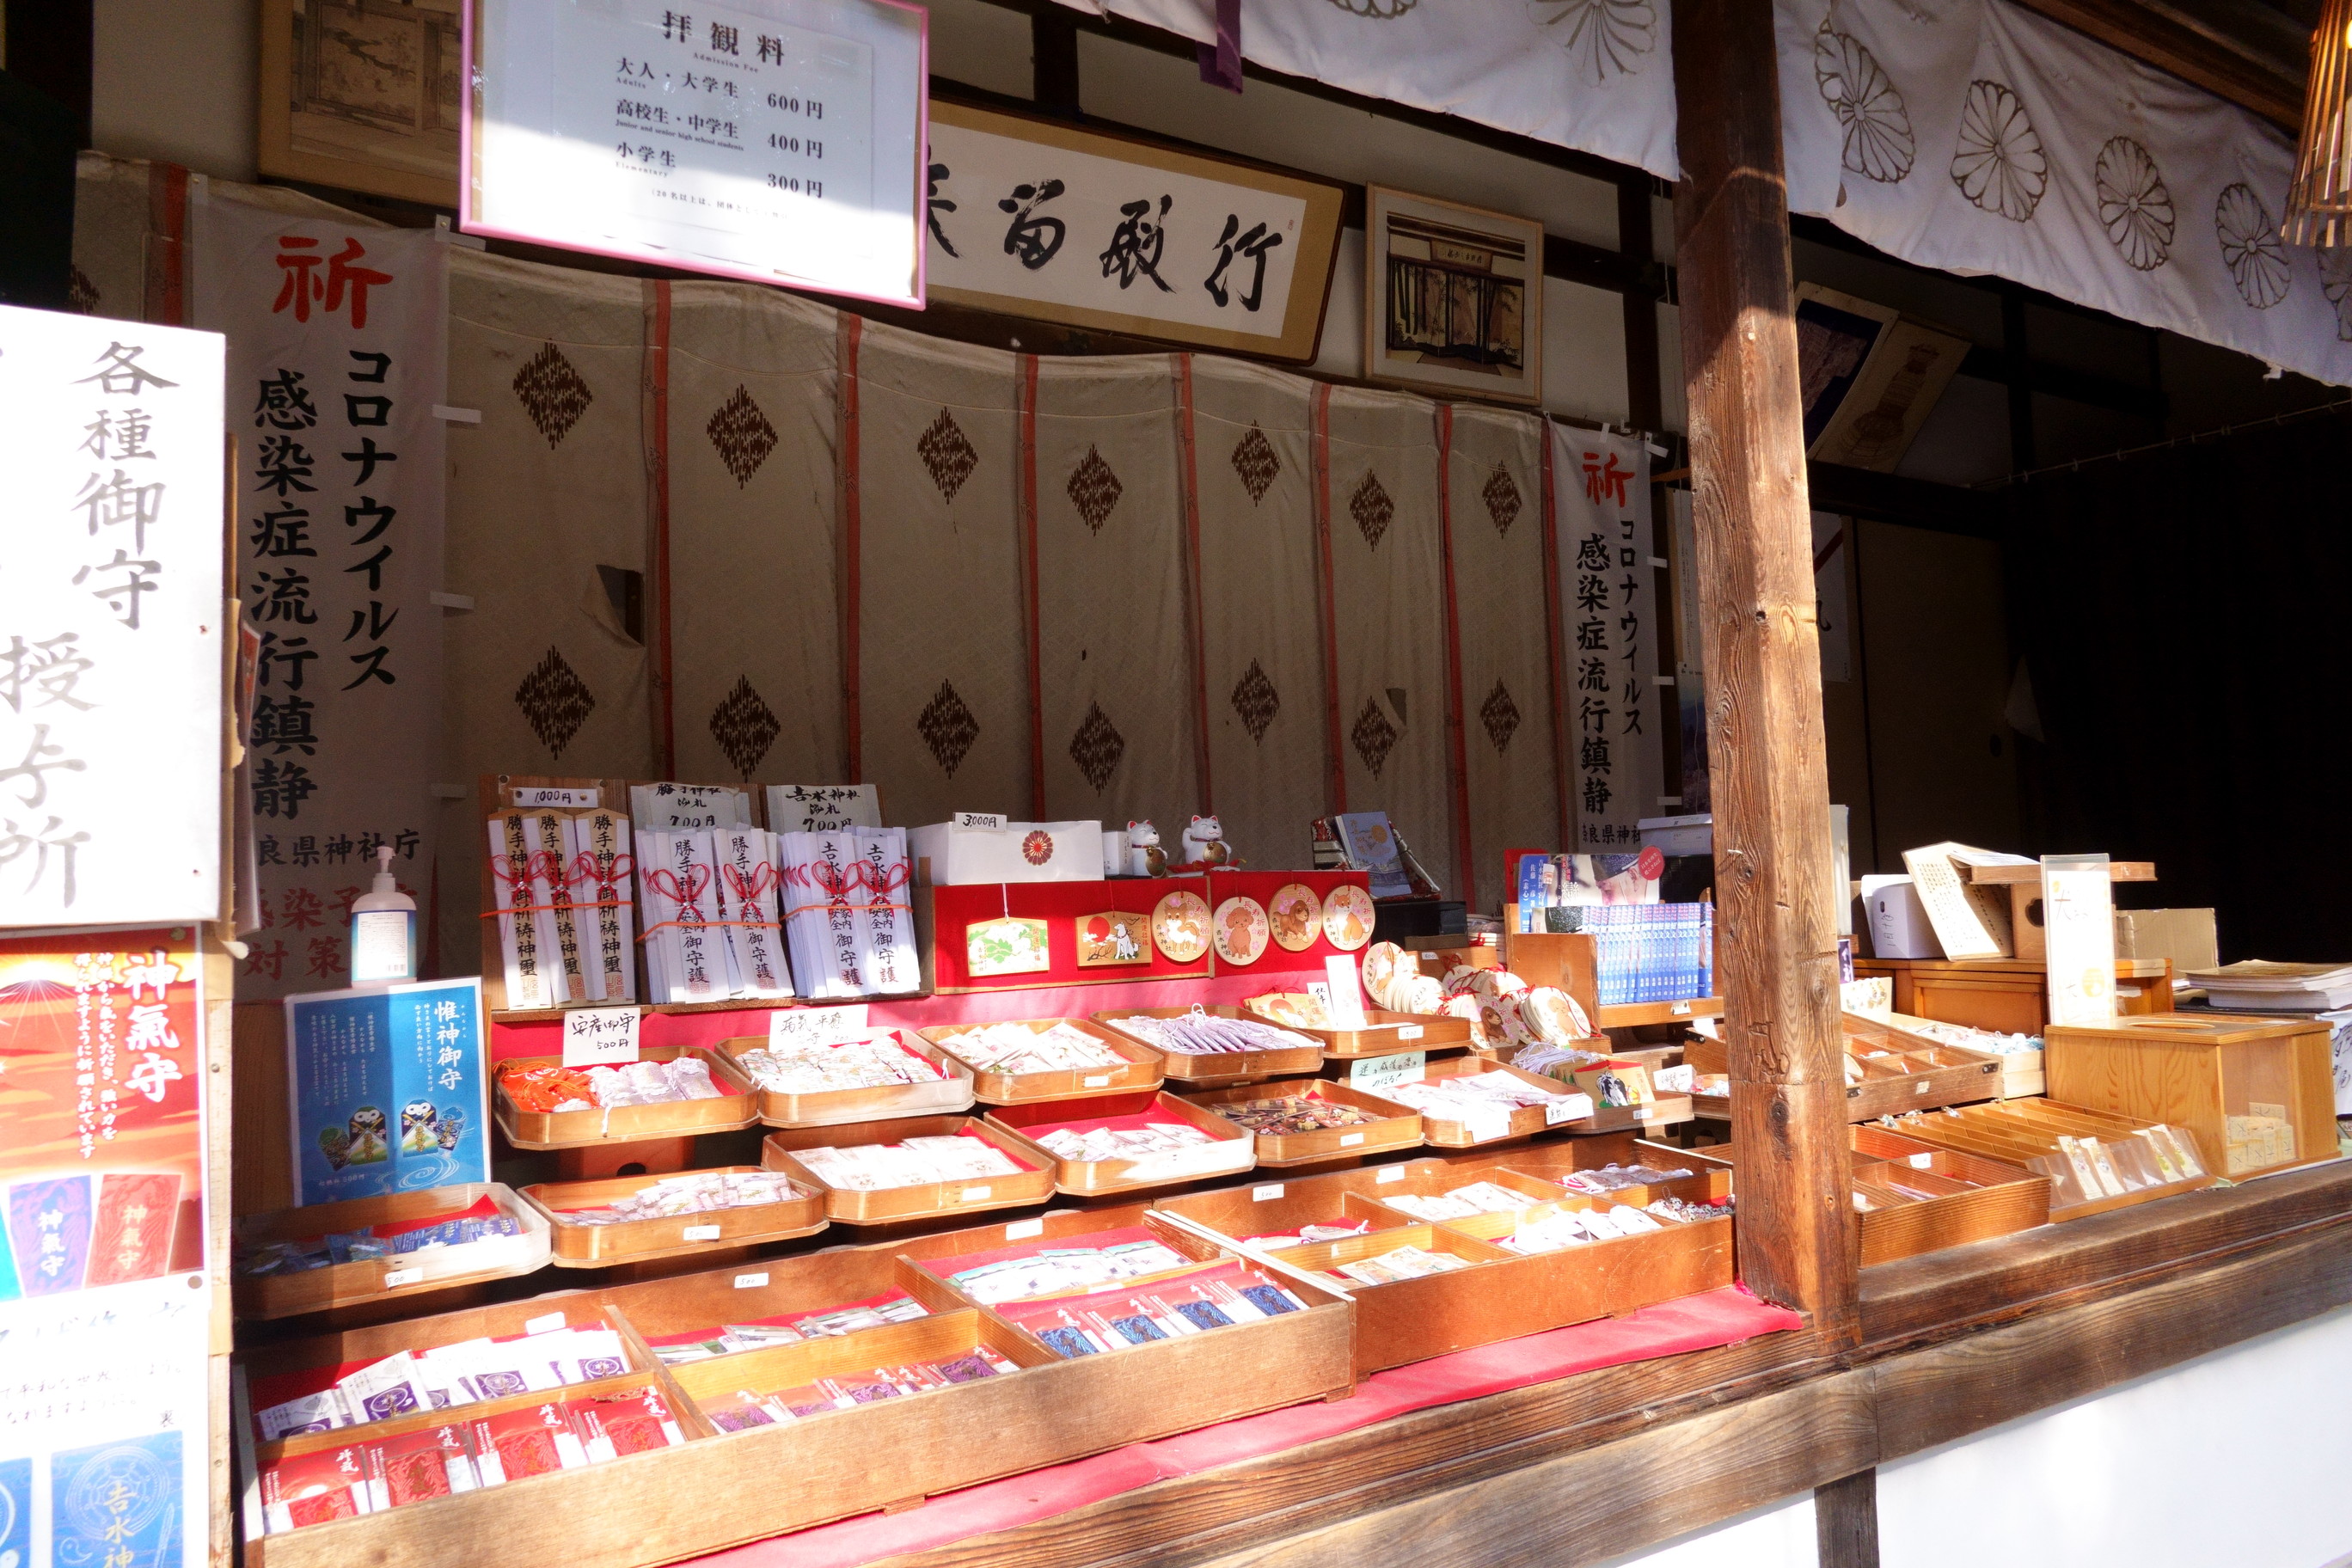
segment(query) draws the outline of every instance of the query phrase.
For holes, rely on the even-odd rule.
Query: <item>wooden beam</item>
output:
[[[1738,1246],[1741,1278],[1762,1296],[1806,1310],[1832,1339],[1858,1332],[1842,1049],[1828,795],[1808,496],[1771,7],[1748,0],[1689,0],[1675,7],[1673,42],[1684,182],[1676,199],[1682,347],[1687,395],[1714,818],[1719,963],[1727,1010],[1733,1140],[1749,1156],[1743,1163]]]
[[[1814,1488],[1818,1563],[1821,1568],[1880,1568],[1875,1497],[1875,1468]]]
[[[2147,4],[2142,0],[2021,0],[2029,8],[2105,44],[2135,59],[2202,89],[2279,125],[2293,138],[2301,123],[2308,67],[2307,55],[2258,47],[2239,30],[2201,23],[2179,7]],[[2294,26],[2282,15],[2275,21],[2288,29]]]
[[[1809,461],[1807,468],[1810,503],[1822,510],[1891,523],[1989,539],[2001,538],[2007,505],[1998,493],[1819,461]]]
[[[1031,23],[1033,51],[1033,108],[1038,111],[1074,119],[1081,118],[1079,69],[1074,14],[1060,5],[1045,5],[1032,13]]]

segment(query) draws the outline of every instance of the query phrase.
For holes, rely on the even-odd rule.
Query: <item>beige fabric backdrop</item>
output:
[[[449,590],[474,599],[472,611],[445,611],[445,776],[468,792],[443,808],[442,962],[454,973],[467,973],[479,939],[473,903],[482,853],[472,782],[484,772],[653,777],[646,649],[628,637],[612,609],[597,565],[643,572],[647,561],[641,406],[644,304],[639,282],[491,257],[462,248],[452,251],[450,275],[449,403],[481,411],[481,425],[450,426],[445,583]]]
[[[1562,847],[1551,673],[1547,623],[1541,462],[1546,423],[1535,416],[1455,405],[1448,478],[1454,573],[1460,632],[1467,795],[1476,882],[1482,900],[1490,905],[1510,894],[1502,884],[1505,849]]]
[[[1179,439],[1177,382],[1168,355],[1037,362],[1035,447],[1038,606],[1045,819],[1152,819],[1166,832],[1204,808],[1201,798]]]
[[[1272,868],[1310,865],[1311,819],[1328,812],[1324,649],[1320,616],[1320,570],[1315,533],[1309,407],[1313,383],[1244,361],[1192,356],[1195,475],[1200,515],[1202,635],[1213,801],[1230,843],[1251,863]]]
[[[1003,812],[1024,819],[1032,809],[1027,643],[1017,509],[1019,378],[1014,356],[867,323],[858,350],[860,565],[859,642],[862,779],[877,782],[889,822],[908,825],[937,823],[957,811]]]
[[[1448,682],[1434,406],[1425,399],[1398,394],[1336,387],[1329,395],[1328,455],[1331,563],[1338,657],[1337,677],[1347,803],[1350,810],[1382,810],[1451,898],[1462,893],[1449,776],[1447,726]]]
[[[836,311],[779,291],[720,284],[677,283],[671,289],[667,461],[669,495],[675,778],[698,782],[835,783],[845,779],[835,510]]]

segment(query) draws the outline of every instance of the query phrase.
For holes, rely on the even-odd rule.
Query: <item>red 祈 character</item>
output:
[[[1609,452],[1604,468],[1600,452],[1585,452],[1582,469],[1585,476],[1588,499],[1597,503],[1610,501],[1622,508],[1627,505],[1626,483],[1633,476],[1633,470],[1620,468],[1616,453]]]
[[[367,325],[368,288],[394,281],[391,275],[355,264],[367,253],[357,238],[347,237],[341,249],[331,257],[319,255],[317,238],[304,236],[283,236],[278,238],[279,253],[275,259],[285,274],[272,313],[292,310],[299,322],[309,321],[312,301],[319,300],[329,315],[342,308],[347,289],[351,300],[351,325],[357,330]],[[322,259],[326,267],[326,277],[321,280],[316,272]]]

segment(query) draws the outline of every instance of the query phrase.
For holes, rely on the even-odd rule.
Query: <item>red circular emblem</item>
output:
[[[1647,880],[1659,880],[1663,876],[1665,858],[1663,852],[1654,846],[1644,847],[1637,858],[1635,868],[1641,877]]]
[[[1041,830],[1031,832],[1024,837],[1021,848],[1024,858],[1030,865],[1042,867],[1051,858],[1054,847],[1051,835]]]

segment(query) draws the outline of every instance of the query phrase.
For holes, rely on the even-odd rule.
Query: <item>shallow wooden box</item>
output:
[[[1507,1131],[1495,1138],[1475,1138],[1466,1123],[1422,1113],[1424,1142],[1433,1147],[1449,1148],[1491,1147],[1533,1137],[1550,1130],[1587,1131],[1601,1130],[1593,1115],[1553,1121],[1543,1105],[1519,1107],[1511,1112]],[[1423,1080],[1499,1071],[1540,1089],[1555,1099],[1581,1093],[1571,1085],[1475,1054],[1427,1064]]]
[[[281,1275],[254,1276],[233,1272],[233,1310],[240,1320],[267,1320],[413,1300],[488,1280],[528,1274],[546,1266],[551,1257],[550,1225],[540,1212],[503,1184],[487,1182],[356,1199],[248,1216],[235,1223],[236,1253],[275,1242],[305,1240],[381,1223],[403,1223],[461,1212],[486,1195],[523,1227],[520,1235]]]
[[[2051,1182],[2049,1217],[2053,1222],[2086,1217],[2158,1198],[2210,1187],[2219,1179],[2210,1172],[2175,1183],[2146,1186],[2119,1194],[2073,1201],[2054,1176],[2067,1163],[2055,1141],[2059,1134],[2096,1138],[2106,1143],[2130,1138],[2137,1129],[2153,1124],[2158,1119],[2117,1116],[2042,1099],[2000,1101],[1900,1119],[1887,1131],[1929,1147],[1948,1149],[2015,1166]]]
[[[680,1137],[737,1130],[757,1122],[754,1091],[723,1053],[699,1047],[646,1047],[639,1053],[643,1060],[671,1060],[685,1056],[699,1057],[709,1069],[713,1083],[725,1091],[718,1098],[566,1111],[519,1111],[500,1081],[494,1086],[494,1117],[515,1148],[542,1151]],[[500,1071],[512,1067],[561,1066],[560,1057],[510,1058],[497,1065]]]
[[[1486,1170],[1504,1170],[1557,1185],[1568,1195],[1607,1199],[1643,1205],[1667,1196],[1707,1203],[1729,1194],[1729,1182],[1692,1152],[1636,1140],[1612,1142],[1598,1138],[1577,1138],[1538,1144],[1496,1154]],[[1612,1164],[1622,1166],[1640,1164],[1664,1171],[1682,1169],[1689,1175],[1612,1189],[1603,1194],[1589,1194],[1566,1183],[1570,1173],[1599,1170]]]
[[[935,1026],[916,1031],[922,1038],[965,1068],[972,1075],[977,1100],[987,1105],[1009,1105],[1075,1099],[1105,1092],[1158,1089],[1164,1079],[1161,1053],[1088,1019],[1071,1017],[1013,1021],[1016,1026],[1040,1034],[1060,1023],[1098,1039],[1123,1058],[1122,1066],[1022,1073],[983,1070],[958,1057],[947,1040],[974,1026]]]
[[[1364,1014],[1369,1026],[1363,1029],[1311,1028],[1299,1026],[1279,1025],[1319,1040],[1326,1059],[1348,1060],[1465,1046],[1472,1041],[1471,1021],[1448,1016],[1414,1015],[1369,1007]]]
[[[1401,1224],[1435,1224],[1453,1223],[1413,1212],[1402,1200],[1443,1197],[1459,1189],[1485,1183],[1507,1188],[1531,1199],[1535,1207],[1557,1204],[1570,1195],[1566,1189],[1548,1178],[1510,1167],[1499,1156],[1492,1161],[1452,1163],[1433,1160],[1411,1162],[1402,1180],[1375,1188],[1370,1200],[1392,1211]]]
[[[1042,1150],[977,1116],[929,1116],[772,1131],[762,1143],[762,1168],[785,1171],[824,1194],[827,1217],[842,1224],[870,1225],[929,1219],[1045,1202],[1054,1192],[1054,1161]],[[908,1137],[968,1134],[982,1139],[1025,1168],[1016,1175],[957,1180],[877,1190],[836,1189],[823,1181],[794,1157],[794,1151],[823,1147],[849,1147],[898,1142]]]
[[[2323,1020],[2165,1015],[2126,1019],[2104,1026],[2051,1026],[2045,1034],[2049,1093],[2060,1101],[2190,1130],[2208,1171],[2233,1180],[2335,1158],[2337,1152],[2330,1026]],[[2279,1114],[2293,1131],[2294,1158],[2256,1163],[2250,1154],[2232,1163],[2228,1135],[2229,1117]]]
[[[1375,1231],[1417,1222],[1374,1200],[1371,1194],[1403,1182],[1418,1161],[1308,1178],[1295,1178],[1160,1198],[1151,1203],[1154,1210],[1174,1214],[1242,1245],[1254,1237],[1283,1235],[1306,1225],[1367,1223]]]
[[[1863,1015],[1847,1013],[1841,1018],[1845,1050],[1858,1062],[1864,1075],[1861,1082],[1847,1084],[1847,1119],[1853,1122],[1903,1111],[1998,1098],[2002,1075],[2000,1057],[1941,1044]]]
[[[551,1262],[562,1268],[603,1268],[805,1237],[827,1227],[824,1195],[813,1186],[783,1202],[597,1225],[581,1224],[568,1219],[563,1211],[601,1206],[659,1183],[665,1177],[650,1174],[588,1181],[535,1184],[520,1189],[522,1197],[543,1215],[551,1229]],[[710,1173],[758,1170],[751,1166],[714,1167]]]
[[[1012,1134],[1053,1165],[1055,1189],[1067,1195],[1088,1196],[1144,1190],[1235,1174],[1250,1170],[1255,1162],[1255,1135],[1198,1105],[1168,1092],[1155,1090],[1063,1101],[995,1108],[987,1114],[989,1125]],[[1063,1160],[1036,1141],[1033,1130],[1058,1123],[1145,1114],[1200,1129],[1215,1142],[1130,1160]]]
[[[887,1245],[839,1247],[599,1289],[593,1298],[607,1312],[649,1342],[684,1334],[714,1333],[730,1323],[749,1323],[773,1317],[824,1312],[898,1289],[935,1313],[960,1310],[972,1304]],[[740,1352],[706,1359],[731,1363]]]
[[[738,1060],[751,1050],[765,1049],[767,1040],[754,1036],[722,1040],[718,1047],[740,1079],[751,1087],[759,1122],[780,1128],[831,1126],[904,1116],[950,1114],[970,1110],[976,1099],[976,1085],[971,1069],[925,1039],[901,1037],[917,1056],[943,1070],[945,1078],[931,1082],[797,1093],[761,1089]]]
[[[1320,1065],[1322,1054],[1319,1042],[1315,1047],[1194,1056],[1174,1051],[1160,1051],[1164,1078],[1188,1089],[1237,1084],[1262,1078],[1312,1073]],[[1190,1006],[1108,1010],[1090,1015],[1091,1021],[1149,1047],[1150,1043],[1129,1035],[1117,1026],[1118,1018],[1140,1016],[1160,1018],[1180,1016],[1197,1010]],[[1213,1005],[1196,1009],[1213,1016],[1240,1018],[1265,1026],[1268,1022],[1236,1005]]]
[[[497,1540],[501,1568],[562,1568],[580,1560],[577,1528],[516,1529],[519,1521],[534,1517],[534,1500],[588,1512],[596,1509],[617,1468],[690,1456],[708,1427],[635,1336],[588,1295],[569,1294],[383,1324],[240,1352],[236,1359],[233,1418],[247,1568],[345,1568],[353,1562],[462,1565],[480,1562],[485,1541]],[[608,1396],[650,1387],[660,1391],[689,1441],[679,1447],[451,1496],[422,1500],[383,1512],[266,1534],[258,1478],[262,1469],[282,1457],[385,1438],[548,1403],[551,1393],[531,1393],[266,1443],[258,1441],[254,1379],[283,1372],[368,1363],[404,1350],[422,1350],[481,1337],[504,1337],[598,1320],[620,1331],[630,1370],[622,1376],[565,1386],[562,1397]],[[648,1516],[641,1512],[630,1522],[633,1531],[645,1531]]]
[[[2044,1051],[2005,1053],[1980,1051],[2000,1064],[2000,1086],[1997,1098],[2012,1099],[2040,1096],[2045,1092]],[[1928,1021],[1898,1012],[1885,1016],[1883,1021],[1898,1030],[1917,1034],[1916,1024]]]
[[[1549,1268],[1528,1271],[1528,1282],[1544,1301],[1546,1315],[1566,1324],[1607,1316],[1622,1316],[1646,1306],[1729,1286],[1734,1279],[1733,1217],[1727,1210],[1717,1217],[1691,1222],[1659,1221],[1659,1230],[1513,1258],[1523,1262],[1549,1261]],[[1643,1205],[1610,1197],[1572,1194],[1561,1201],[1522,1212],[1487,1214],[1444,1223],[1445,1226],[1497,1246],[1527,1224],[1553,1210]]]
[[[1286,1168],[1354,1159],[1421,1146],[1423,1122],[1418,1111],[1329,1079],[1311,1078],[1271,1081],[1208,1091],[1189,1097],[1190,1102],[1222,1115],[1219,1107],[1289,1096],[1301,1096],[1352,1107],[1376,1119],[1368,1125],[1280,1134],[1256,1131],[1256,1164],[1261,1167]]]

